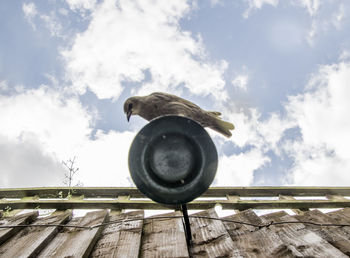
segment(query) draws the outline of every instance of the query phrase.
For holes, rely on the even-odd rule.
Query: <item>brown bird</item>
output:
[[[221,113],[214,111],[205,111],[195,104],[189,101],[174,95],[160,92],[156,92],[146,96],[135,96],[127,99],[124,104],[124,112],[127,117],[128,122],[131,115],[138,115],[149,121],[155,118],[166,115],[175,115],[187,117],[196,121],[204,127],[208,127],[228,137],[232,136],[230,130],[234,130],[234,125],[228,122],[224,121],[220,118]]]

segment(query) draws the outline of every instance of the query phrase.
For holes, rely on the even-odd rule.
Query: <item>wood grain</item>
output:
[[[280,237],[283,244],[273,255],[275,257],[348,257],[338,249],[333,246],[326,241],[318,235],[311,231],[307,229],[304,225],[300,223],[301,224],[282,224],[268,227],[273,231]],[[263,222],[267,223],[271,221],[277,222],[284,221],[297,221],[297,220],[283,211],[261,216]]]
[[[53,227],[29,227],[22,229],[22,231],[5,244],[1,246],[0,251],[2,257],[35,257],[55,236],[58,232],[59,226],[55,226]],[[36,221],[31,225],[65,224],[69,220],[72,215],[70,211],[65,212],[59,211],[47,217],[41,218]]]
[[[268,228],[263,228],[259,229],[255,227],[229,222],[223,222],[236,246],[245,257],[272,257],[276,252],[283,244],[283,243],[279,236]],[[224,218],[225,219],[246,222],[254,224],[261,224],[262,222],[260,218],[251,210],[247,210]]]
[[[12,217],[6,217],[0,220],[0,225],[8,226],[13,225],[24,225],[29,224],[37,218],[39,214],[38,211],[34,211],[27,213],[23,214]],[[0,231],[0,245],[2,244],[22,229],[23,228],[1,228]],[[0,256],[1,254],[1,247],[0,249]]]
[[[65,228],[60,232],[57,235],[40,254],[38,257],[88,257],[99,235],[103,229],[101,226],[97,228],[91,229]],[[67,224],[69,225],[92,226],[101,223],[105,221],[108,215],[108,210],[100,210],[102,211],[88,212],[84,217],[80,218],[75,218]]]
[[[316,226],[308,224],[304,224],[306,228],[314,232],[344,253],[349,256],[350,254],[350,230],[345,228],[339,227],[324,227]],[[332,223],[337,224],[339,221],[325,214],[318,210],[312,210],[299,215],[294,216],[297,220],[302,221],[307,221],[319,223]]]
[[[243,257],[243,254],[239,250],[232,240],[230,236],[222,222],[218,220],[213,220],[201,218],[191,218],[190,216],[191,230],[192,230],[193,244],[190,251],[192,257]],[[197,216],[202,216],[216,218],[218,217],[214,209],[211,209],[198,213],[192,215]]]
[[[59,198],[66,197],[73,189],[73,194],[79,195],[83,195],[87,198],[114,198],[120,195],[128,195],[132,198],[136,198],[145,197],[137,188],[133,187],[52,187],[39,187],[37,188],[4,188],[0,189],[0,198],[19,198],[36,195],[42,198]],[[316,196],[335,195],[350,196],[350,187],[309,187],[305,186],[299,187],[289,187],[283,186],[279,187],[261,186],[254,186],[250,187],[211,187],[201,196],[206,197],[220,197],[228,195],[234,195],[248,197],[269,197],[281,195],[298,196]]]
[[[163,218],[159,219],[155,219],[149,220],[144,221],[144,225],[143,229],[141,250],[140,257],[189,257],[186,241],[184,230],[181,218]],[[153,216],[154,218],[158,217],[169,216],[180,216],[183,214],[179,211],[161,215],[157,216]]]
[[[138,257],[140,247],[142,230],[144,213],[143,211],[135,211],[127,213],[121,214],[117,212],[111,212],[109,219],[109,221],[119,221],[122,223],[113,224],[106,226],[102,233],[93,250],[90,257],[126,257],[130,258],[134,257]],[[131,220],[134,219],[139,219],[141,220],[129,221],[124,220]]]

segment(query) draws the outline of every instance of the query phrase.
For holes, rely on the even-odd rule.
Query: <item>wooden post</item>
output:
[[[240,197],[238,196],[230,195],[226,195],[227,200],[232,203],[236,203],[240,202]],[[241,211],[238,209],[233,209],[235,213],[239,213]]]
[[[285,195],[279,195],[279,199],[282,200],[297,200],[294,197]],[[302,213],[309,210],[308,208],[304,208],[302,209],[290,209],[296,214],[304,214]]]

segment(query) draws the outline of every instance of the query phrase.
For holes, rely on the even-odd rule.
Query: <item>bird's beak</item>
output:
[[[129,123],[130,118],[132,114],[132,110],[128,110],[127,113],[127,120]]]

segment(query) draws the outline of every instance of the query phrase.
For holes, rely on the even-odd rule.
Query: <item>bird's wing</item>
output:
[[[215,115],[213,116],[220,117],[221,116],[221,112],[213,111],[207,111],[207,113],[211,114],[209,115]]]
[[[200,107],[193,103],[189,101],[179,97],[175,95],[170,94],[161,92],[155,92],[149,95],[153,97],[167,102],[170,103],[181,103],[181,104],[186,106],[189,108],[193,108],[197,109],[200,108]]]
[[[198,109],[189,109],[189,107],[183,103],[177,101],[173,101],[168,103],[166,108],[168,111],[168,113],[172,113],[178,115],[189,117],[192,117],[194,112],[198,111],[196,110]]]

